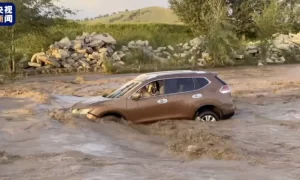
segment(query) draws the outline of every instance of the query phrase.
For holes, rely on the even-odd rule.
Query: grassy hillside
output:
[[[106,17],[102,17],[97,19],[86,21],[84,21],[84,23],[91,24],[97,24],[101,23],[106,24],[114,24],[127,23],[125,24],[132,23],[154,23],[175,24],[182,24],[178,19],[171,9],[169,9],[161,7],[148,7],[142,9],[124,12],[119,13]]]

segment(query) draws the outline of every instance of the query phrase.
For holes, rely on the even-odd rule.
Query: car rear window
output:
[[[195,90],[195,83],[193,79],[194,78],[177,78],[175,79],[169,79],[165,80],[165,94],[170,94],[184,92],[191,91]]]
[[[227,85],[227,83],[222,80],[222,79],[217,76],[215,76],[216,79],[221,83],[223,84],[221,85]]]
[[[205,78],[195,78],[195,89],[200,89],[204,87],[209,84],[209,81]]]

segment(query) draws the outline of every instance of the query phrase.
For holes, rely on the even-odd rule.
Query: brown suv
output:
[[[121,118],[135,122],[143,122],[173,119],[194,119],[198,121],[216,121],[222,119],[228,119],[234,115],[235,109],[231,95],[231,91],[228,85],[217,76],[217,73],[209,72],[185,70],[179,71],[167,71],[148,73],[140,75],[127,83],[106,97],[95,98],[91,98],[91,101],[81,102],[74,105],[71,109],[72,113],[77,114],[85,114],[89,119],[94,120],[98,118]]]

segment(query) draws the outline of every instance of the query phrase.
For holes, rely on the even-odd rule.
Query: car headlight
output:
[[[93,109],[73,109],[70,111],[74,114],[78,114],[85,115],[89,113],[87,112],[89,112]]]

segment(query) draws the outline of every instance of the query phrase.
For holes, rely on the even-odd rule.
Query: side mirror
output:
[[[141,97],[141,93],[135,93],[130,97],[134,100],[139,100]]]

